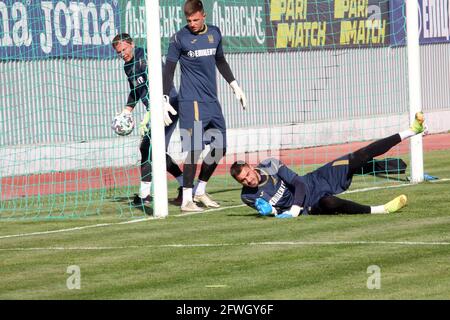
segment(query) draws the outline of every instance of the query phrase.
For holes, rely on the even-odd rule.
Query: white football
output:
[[[135,122],[130,112],[129,114],[124,113],[120,113],[114,118],[111,124],[111,127],[115,133],[121,136],[126,136],[130,134],[133,130],[135,126]]]

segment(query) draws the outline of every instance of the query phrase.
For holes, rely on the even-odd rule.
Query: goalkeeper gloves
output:
[[[293,218],[292,214],[288,211],[286,211],[281,214],[276,215],[276,218]]]
[[[241,88],[239,86],[236,80],[235,80],[231,82],[230,85],[237,99],[238,99],[242,106],[245,111],[247,104],[247,100],[245,95]]]
[[[121,115],[126,116],[131,115],[133,109],[132,108],[127,106],[128,107],[126,107],[122,110],[123,111],[117,114],[117,115]]]
[[[147,134],[149,130],[150,116],[151,116],[150,111],[147,111],[144,116],[143,120],[140,122],[139,127],[139,133],[141,137],[143,137]]]
[[[176,110],[172,107],[169,101],[169,96],[165,95],[163,95],[163,110],[164,122],[165,126],[169,126],[173,122],[171,118],[170,117],[169,113],[173,115],[175,115],[177,114]]]
[[[276,215],[276,218],[293,218],[298,216],[299,215],[302,208],[302,207],[295,205],[294,205],[289,209],[291,210],[284,211],[282,214]]]
[[[271,205],[271,204],[262,198],[258,198],[255,202],[255,206],[259,214],[263,216],[268,216],[274,213],[274,210],[276,213],[276,211]]]
[[[132,118],[132,111],[133,109],[127,106],[121,112],[117,113],[115,118],[124,118],[124,119],[128,118]]]

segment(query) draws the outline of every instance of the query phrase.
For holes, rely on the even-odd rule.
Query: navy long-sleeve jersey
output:
[[[301,214],[307,214],[318,205],[319,201],[322,197],[338,194],[348,189],[351,183],[351,177],[348,177],[348,156],[344,156],[321,167],[312,172],[302,176],[298,175],[277,159],[272,158],[262,161],[255,169],[261,174],[261,180],[258,187],[252,188],[243,186],[241,194],[241,198],[244,203],[254,208],[256,199],[262,198],[269,202],[279,213],[290,209],[293,204],[302,207]]]
[[[166,60],[176,63],[180,60],[181,70],[181,80],[179,94],[179,100],[207,102],[217,101],[216,61],[224,58],[224,54],[222,46],[222,36],[219,28],[211,25],[205,25],[205,31],[198,33],[194,33],[189,30],[187,25],[171,37]]]
[[[145,52],[143,48],[136,47],[134,51],[134,55],[133,59],[129,62],[124,64],[124,70],[127,76],[129,84],[130,91],[126,105],[134,108],[140,99],[145,106],[148,112],[149,110],[148,81],[147,72],[147,63],[146,56]],[[177,95],[176,90],[172,82],[170,93],[171,98]],[[161,67],[164,69],[164,62]]]

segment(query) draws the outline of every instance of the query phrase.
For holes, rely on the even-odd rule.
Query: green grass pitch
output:
[[[387,215],[369,215],[303,216],[296,219],[279,219],[259,217],[250,209],[240,205],[238,185],[228,177],[213,177],[208,190],[224,207],[220,210],[199,214],[180,216],[177,207],[171,205],[169,218],[143,221],[137,219],[146,217],[141,210],[129,207],[125,194],[131,195],[135,190],[112,191],[106,190],[75,198],[66,197],[64,202],[56,202],[54,212],[62,211],[71,219],[0,219],[0,299],[450,299],[450,180],[450,150],[430,152],[425,154],[425,172],[440,178],[437,182],[427,182],[411,186],[402,181],[389,180],[367,176],[356,178],[350,190],[359,191],[341,196],[367,204],[381,204],[402,193],[408,195],[408,206],[398,213]],[[379,268],[379,286],[369,289],[374,274],[367,271],[372,266]],[[21,204],[3,204],[3,215],[8,211],[21,211]],[[83,203],[89,203],[89,216],[75,215]],[[36,201],[35,217],[42,217],[46,214]],[[69,266],[78,266],[79,273],[71,273]],[[80,280],[78,289],[73,287],[75,275]],[[170,196],[174,196],[175,186],[170,183]],[[360,191],[377,186],[376,190]],[[28,204],[34,206],[31,197]]]

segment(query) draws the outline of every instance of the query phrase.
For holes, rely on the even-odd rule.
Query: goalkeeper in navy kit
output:
[[[124,60],[124,70],[127,76],[130,88],[130,91],[126,105],[121,114],[130,115],[140,99],[145,106],[147,111],[142,121],[139,125],[139,132],[142,138],[140,145],[141,161],[141,181],[139,193],[135,195],[134,202],[135,205],[142,205],[151,203],[152,199],[151,194],[152,169],[151,164],[151,151],[150,118],[149,98],[148,93],[147,64],[145,52],[143,48],[136,47],[132,38],[127,33],[117,34],[113,40],[112,45],[117,54]],[[178,120],[177,107],[178,109],[177,93],[172,82],[169,92],[169,96],[164,98],[168,100],[163,106],[164,110],[166,152],[172,134],[175,129]],[[183,176],[182,172],[178,166],[167,152],[166,157],[167,171],[176,178],[180,185],[178,197],[174,199],[174,203],[181,204],[181,195]]]
[[[383,154],[402,141],[424,131],[424,118],[422,113],[418,112],[410,128],[394,135],[374,142],[365,147],[337,159],[303,176],[299,176],[278,160],[273,158],[265,160],[255,167],[241,161],[235,162],[230,168],[230,174],[243,186],[241,196],[243,202],[265,216],[274,216],[278,218],[289,218],[296,217],[301,214],[383,214],[396,212],[406,205],[407,199],[406,195],[401,195],[383,205],[375,206],[364,205],[336,197],[335,195],[343,192],[349,188],[353,175],[361,172],[361,168],[375,157]]]
[[[244,109],[246,105],[246,97],[235,79],[223,52],[221,31],[217,27],[205,24],[206,14],[201,0],[186,0],[184,7],[184,13],[188,24],[173,35],[170,41],[166,62],[163,90],[165,95],[169,93],[176,66],[179,60],[181,67],[181,78],[179,94],[180,131],[183,139],[183,150],[188,152],[183,168],[184,179],[183,186],[183,199],[181,207],[181,212],[199,212],[204,210],[195,203],[201,203],[207,207],[217,208],[221,206],[206,193],[206,185],[216,168],[220,160],[226,153],[226,124],[217,95],[216,67],[232,89]],[[206,144],[209,144],[211,148],[202,163],[197,183],[194,189],[194,180],[196,173],[196,164]]]

